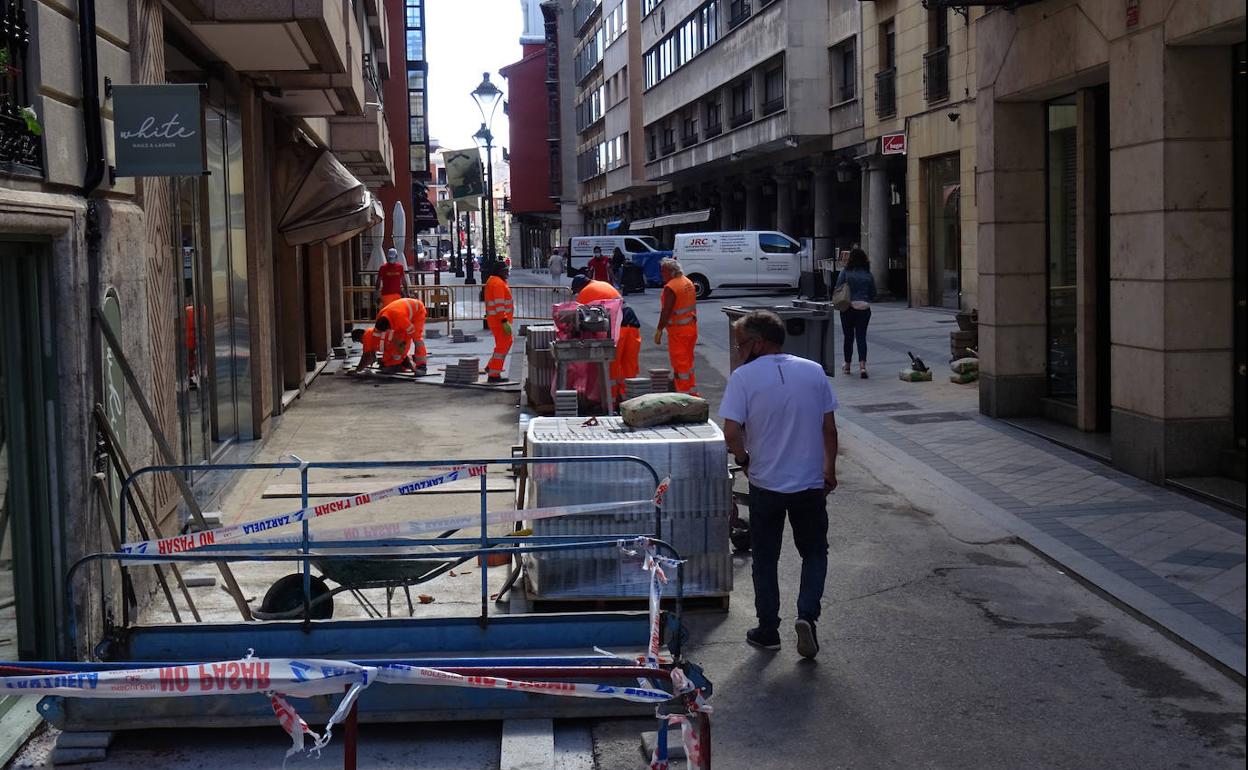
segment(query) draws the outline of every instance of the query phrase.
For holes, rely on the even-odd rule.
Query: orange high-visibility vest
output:
[[[381,346],[381,333],[376,332],[374,328],[368,328],[364,333],[362,338],[363,354],[376,354],[379,350]]]
[[[600,300],[620,299],[621,295],[610,283],[598,280],[591,280],[577,295],[576,300],[578,303],[585,304]]]
[[[418,327],[423,327],[427,312],[423,303],[419,299],[409,298],[402,298],[390,303],[383,308],[379,314],[378,318],[386,318],[390,324],[390,334],[396,333],[409,338],[414,335]]]
[[[673,278],[664,287],[672,291],[675,299],[668,323],[669,327],[692,325],[697,323],[696,304],[696,288],[690,279],[682,275]]]
[[[513,320],[514,312],[514,306],[511,292],[507,283],[500,276],[492,275],[487,281],[484,289],[485,305],[485,316],[488,323],[494,324],[509,323]]]

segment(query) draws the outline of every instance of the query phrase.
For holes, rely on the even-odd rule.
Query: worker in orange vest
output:
[[[616,343],[615,357],[610,367],[611,386],[612,394],[618,402],[625,394],[625,378],[636,377],[639,370],[639,357],[641,341],[639,323],[635,314],[627,305],[622,305],[623,321]],[[583,275],[578,275],[571,281],[571,288],[576,293],[576,302],[586,304],[599,300],[622,299],[618,290],[612,284],[599,280],[592,280]]]
[[[507,283],[509,269],[505,262],[497,262],[492,275],[488,279],[484,287],[485,319],[495,341],[494,351],[487,366],[489,384],[504,382],[503,373],[506,358],[511,349],[513,338],[511,322],[514,316],[514,306],[511,292]]]
[[[357,328],[352,330],[351,335],[354,342],[363,344],[361,358],[355,369],[355,374],[364,374],[377,359],[378,352],[382,352],[383,335],[374,328],[363,329]],[[396,363],[403,363],[401,359]]]
[[[386,262],[378,270],[377,292],[379,297],[380,305],[383,309],[396,300],[406,296],[408,287],[406,275],[406,267],[401,256],[396,249],[390,248],[386,255]]]
[[[427,312],[423,301],[413,298],[400,298],[383,307],[374,324],[374,330],[380,334],[380,344],[383,370],[396,367],[406,361],[418,377],[427,374],[428,355],[424,340],[424,330]],[[413,347],[412,355],[408,354],[409,346]]]
[[[661,312],[654,338],[655,345],[661,345],[663,330],[668,331],[668,350],[676,391],[697,395],[694,371],[695,348],[697,337],[696,292],[693,282],[683,275],[683,270],[677,260],[669,258],[661,261],[661,274],[664,284],[661,299]]]

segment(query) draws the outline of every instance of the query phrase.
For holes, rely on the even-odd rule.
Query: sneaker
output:
[[[428,371],[426,366],[419,366],[413,371],[414,375],[419,376],[428,376]]]
[[[765,650],[775,651],[781,649],[781,641],[778,631],[774,630],[765,630],[760,627],[752,629],[746,633],[746,641],[753,646]]]
[[[815,621],[800,619],[795,622],[795,630],[798,638],[797,645],[798,653],[803,657],[809,659],[815,658],[819,650],[819,645],[816,634]]]
[[[502,383],[506,381],[504,377],[498,376],[492,376],[487,377],[487,383],[492,384],[497,384]]]

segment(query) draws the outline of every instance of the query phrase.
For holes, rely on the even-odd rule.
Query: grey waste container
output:
[[[834,313],[827,303],[803,302],[801,307],[793,305],[759,306],[726,306],[721,309],[726,315],[730,325],[751,310],[765,309],[776,313],[786,325],[786,338],[783,351],[792,355],[812,360],[820,364],[828,376],[835,376],[836,367]],[[740,363],[735,348],[730,347],[730,369],[735,370]]]

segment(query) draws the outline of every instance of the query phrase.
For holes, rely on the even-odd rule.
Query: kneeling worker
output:
[[[428,354],[424,341],[424,330],[427,312],[422,300],[411,298],[401,298],[385,306],[380,313],[374,324],[375,332],[380,333],[383,356],[382,363],[384,367],[394,366],[406,360],[417,376],[427,375]],[[408,355],[409,345],[414,345],[413,355]]]
[[[622,307],[622,321],[619,337],[616,341],[616,349],[615,358],[610,367],[612,394],[616,400],[622,399],[625,394],[625,379],[637,376],[639,369],[639,357],[641,342],[639,321],[634,311],[624,303]],[[608,282],[590,279],[583,275],[578,275],[572,280],[571,287],[576,294],[576,301],[581,304],[587,304],[599,300],[622,299],[618,290]]]

